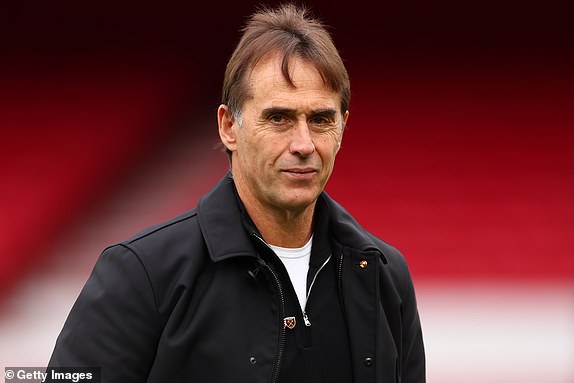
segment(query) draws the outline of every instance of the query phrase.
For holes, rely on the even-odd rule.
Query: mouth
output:
[[[294,168],[282,169],[282,172],[292,177],[304,179],[306,178],[310,178],[316,174],[317,170],[313,168],[305,167],[307,168]]]

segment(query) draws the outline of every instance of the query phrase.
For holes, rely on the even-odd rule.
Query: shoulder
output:
[[[410,275],[405,257],[397,248],[365,229],[346,209],[334,200],[324,193],[322,198],[328,209],[328,213],[330,217],[330,230],[335,239],[344,246],[354,248],[361,251],[376,251],[380,254],[381,264],[392,279],[398,283],[401,281],[410,281]]]
[[[166,221],[146,228],[121,243],[121,245],[137,249],[153,249],[158,246],[161,247],[168,243],[175,241],[179,242],[183,239],[187,238],[189,239],[193,238],[193,233],[200,233],[198,222],[196,208],[172,218]]]
[[[198,222],[196,210],[194,209],[163,222],[147,228],[124,241],[115,244],[107,248],[103,253],[112,256],[127,258],[132,257],[137,259],[150,279],[153,285],[159,288],[167,283],[176,282],[174,277],[191,270],[191,265],[196,266],[206,257],[206,250]]]
[[[329,216],[329,230],[334,237],[345,246],[352,247],[361,250],[378,250],[385,258],[396,259],[402,258],[400,251],[364,228],[345,208],[325,193],[321,195],[320,210]]]
[[[385,267],[389,272],[392,278],[397,281],[406,281],[410,282],[411,278],[409,268],[406,259],[401,251],[369,232],[367,232],[383,256],[383,263]]]
[[[172,272],[174,268],[177,268],[191,261],[190,257],[199,255],[203,255],[204,243],[199,224],[196,209],[193,209],[157,225],[151,226],[134,235],[130,238],[115,245],[127,249],[137,257],[138,257],[146,269],[150,270],[154,273],[165,272]]]

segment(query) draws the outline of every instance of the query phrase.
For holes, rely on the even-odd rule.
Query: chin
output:
[[[299,195],[292,198],[289,198],[283,201],[283,205],[286,209],[291,210],[304,210],[315,202],[318,198],[318,194],[310,194],[307,196],[303,196]]]

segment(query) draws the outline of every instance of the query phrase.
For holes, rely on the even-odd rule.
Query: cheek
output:
[[[273,141],[259,139],[256,137],[250,137],[243,140],[242,145],[242,154],[248,166],[255,174],[259,174],[262,170],[273,167],[273,164],[278,156],[273,149],[274,148]]]
[[[339,136],[329,136],[331,137],[326,137],[320,141],[320,145],[316,145],[317,148],[324,162],[329,162],[329,163],[333,162],[339,150],[340,146]]]

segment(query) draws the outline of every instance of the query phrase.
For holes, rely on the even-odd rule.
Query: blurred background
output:
[[[409,262],[417,291],[427,350],[429,383],[540,382],[574,382],[574,83],[571,15],[554,2],[514,1],[355,1],[345,4],[317,0],[306,4],[330,29],[350,73],[352,87],[351,114],[335,170],[327,190],[369,230],[402,250]],[[218,141],[216,115],[225,63],[239,39],[239,29],[258,1],[180,3],[112,2],[8,2],[0,4],[0,330],[0,366],[45,366],[66,316],[103,247],[188,209],[226,173],[226,156],[214,148]]]

